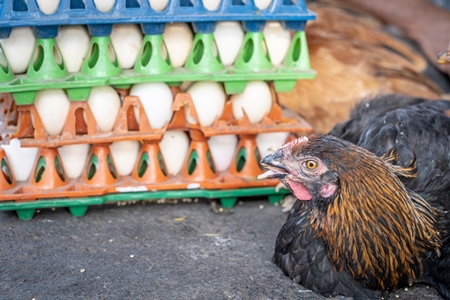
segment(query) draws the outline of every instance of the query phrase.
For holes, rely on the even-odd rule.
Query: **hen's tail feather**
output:
[[[437,260],[434,265],[432,269],[432,274],[433,283],[436,289],[439,293],[444,299],[450,299],[450,271],[449,273],[450,267],[450,241],[448,238],[442,250],[441,256]]]
[[[409,165],[406,167],[401,166],[396,164],[399,156],[398,153],[395,149],[392,149],[386,153],[381,157],[384,161],[388,163],[388,165],[392,172],[400,176],[402,176],[408,178],[413,178],[418,176],[417,171],[416,163],[414,159],[410,161]]]

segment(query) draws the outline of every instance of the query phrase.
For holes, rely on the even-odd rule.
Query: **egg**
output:
[[[62,132],[70,107],[70,101],[68,96],[63,89],[51,89],[49,90],[41,90],[37,92],[35,99],[35,106],[41,120],[44,128],[48,135],[58,135]]]
[[[255,4],[259,9],[264,10],[268,8],[272,4],[273,0],[254,0]]]
[[[39,148],[30,147],[26,147],[22,148],[20,144],[20,140],[16,138],[10,140],[9,145],[0,145],[4,150],[10,166],[12,174],[17,181],[26,181],[29,179],[39,151]]]
[[[167,84],[155,82],[153,83],[145,83],[133,85],[130,91],[130,95],[139,97],[148,119],[152,128],[162,128],[171,120],[173,113],[172,109],[173,97],[172,93]],[[135,114],[138,124],[140,120],[139,111],[135,106]]]
[[[264,10],[268,8],[271,4],[273,0],[253,0],[255,4],[255,6],[261,10]],[[249,0],[242,0],[244,4],[245,3]]]
[[[289,132],[274,132],[272,133],[261,133],[256,136],[256,141],[259,152],[262,158],[268,155],[285,144],[287,139],[289,135]]]
[[[217,171],[219,172],[226,171],[229,167],[233,159],[237,144],[238,140],[237,135],[219,135],[217,136],[213,136],[209,138],[208,143],[209,148]]]
[[[109,146],[114,163],[118,174],[122,176],[127,176],[131,174],[138,158],[139,153],[140,149],[140,141],[120,141],[113,143]]]
[[[172,66],[176,68],[184,65],[190,52],[191,48],[193,44],[193,34],[190,28],[187,23],[167,23],[165,29],[163,33],[163,37],[170,59]]]
[[[56,42],[59,48],[68,71],[69,72],[78,72],[80,71],[85,57],[89,48],[90,41],[90,37],[87,30],[85,26],[79,25],[73,26],[61,26],[59,30],[58,35],[56,38]]]
[[[12,30],[9,38],[0,40],[2,46],[4,51],[10,67],[12,71],[15,75],[25,73],[27,70],[34,48],[36,42],[36,38],[33,31],[31,27],[16,27],[12,29]]]
[[[169,174],[173,175],[177,175],[181,170],[183,166],[185,160],[188,153],[190,141],[187,135],[184,131],[174,130],[169,130],[164,134],[162,139],[159,145],[163,157]]]
[[[291,42],[291,38],[290,31],[283,28],[280,22],[266,22],[263,32],[266,43],[271,61],[274,66],[279,65],[282,63],[288,51]]]
[[[118,115],[119,111],[121,107],[121,102],[120,97],[116,90],[110,86],[104,86],[100,87],[93,87],[89,96],[88,101],[89,106],[93,114],[98,126],[99,130],[106,132],[111,131],[113,128]]]
[[[60,4],[60,0],[49,1],[47,0],[39,0],[35,1],[37,2],[39,8],[43,13],[47,14],[51,14],[55,13],[58,8]]]
[[[158,11],[162,11],[166,9],[168,4],[169,0],[148,0],[150,5],[153,10]],[[140,0],[138,0],[139,3]]]
[[[242,94],[236,94],[231,97],[232,104],[232,108],[233,116],[237,119],[241,119],[244,115],[244,110],[247,115],[251,123],[258,123],[270,112],[272,104],[272,98],[271,91],[267,83],[262,81],[255,81],[251,82],[248,82]]]
[[[221,61],[224,66],[228,66],[233,64],[237,57],[242,46],[244,37],[244,32],[240,23],[241,22],[218,22],[215,29],[214,34],[214,38],[220,55]]]
[[[64,166],[65,174],[70,178],[75,179],[80,177],[82,173],[87,160],[91,145],[87,144],[76,144],[70,145],[60,147],[57,149],[63,165]]]
[[[114,24],[110,38],[116,54],[119,64],[122,69],[129,69],[133,67],[135,63],[142,44],[143,39],[143,35],[140,28],[137,24]]]
[[[112,10],[115,4],[116,0],[94,0],[94,3],[97,9],[101,12],[108,12]]]
[[[214,123],[215,119],[222,115],[226,99],[226,95],[222,86],[222,85],[216,82],[209,81],[195,82],[187,91],[191,96],[201,125],[204,126],[210,126]],[[196,120],[190,116],[190,109],[188,104],[185,110],[186,119],[189,124],[196,124]]]
[[[202,0],[204,7],[208,10],[213,11],[218,9],[222,1],[223,0]]]

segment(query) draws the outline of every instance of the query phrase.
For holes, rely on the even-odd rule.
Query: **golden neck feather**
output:
[[[441,243],[437,226],[437,212],[416,194],[407,191],[395,173],[407,174],[408,170],[394,166],[378,158],[368,160],[363,158],[368,153],[361,152],[353,155],[362,156],[357,159],[349,159],[345,161],[345,168],[339,169],[340,192],[336,198],[330,203],[325,212],[316,208],[310,216],[312,225],[325,242],[329,258],[338,271],[347,270],[356,280],[363,280],[369,287],[384,290],[392,290],[402,283],[410,283],[421,276],[422,272],[421,256],[428,251],[439,251]]]

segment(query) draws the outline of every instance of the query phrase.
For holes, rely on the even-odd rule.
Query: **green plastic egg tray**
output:
[[[309,56],[305,33],[301,31],[296,33],[292,40],[291,44],[284,62],[281,66],[273,66],[263,48],[263,33],[247,33],[244,42],[244,46],[241,50],[234,65],[230,67],[223,67],[219,57],[213,53],[213,34],[196,34],[194,44],[184,68],[172,68],[169,58],[164,59],[161,51],[162,35],[145,36],[142,48],[133,70],[121,70],[116,57],[112,59],[108,56],[108,49],[111,42],[109,37],[92,37],[89,53],[79,73],[72,74],[68,73],[63,62],[59,62],[54,56],[55,39],[37,39],[34,61],[30,63],[27,74],[15,76],[7,65],[0,67],[0,93],[12,92],[17,105],[33,104],[38,90],[55,89],[66,89],[71,100],[76,101],[87,100],[92,87],[110,85],[121,88],[127,88],[136,83],[151,82],[165,82],[170,85],[178,85],[184,81],[214,81],[223,82],[227,93],[234,94],[243,92],[247,82],[261,80],[274,82],[276,92],[286,92],[291,91],[298,79],[311,79],[315,77],[315,72],[310,69]]]

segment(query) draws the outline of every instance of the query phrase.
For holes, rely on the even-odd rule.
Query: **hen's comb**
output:
[[[303,136],[299,138],[291,141],[283,146],[282,148],[292,148],[298,145],[300,145],[309,141],[308,137],[304,136]]]

